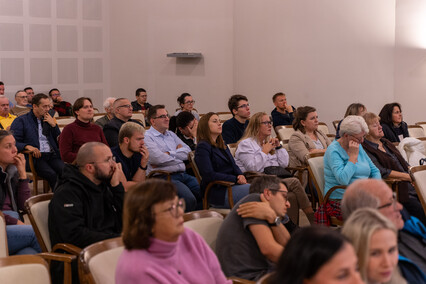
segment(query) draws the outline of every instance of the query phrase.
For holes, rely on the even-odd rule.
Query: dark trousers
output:
[[[34,159],[35,169],[38,175],[43,178],[47,180],[53,192],[57,181],[57,178],[61,176],[64,166],[64,162],[60,158],[54,151],[49,153],[42,153],[41,158]]]

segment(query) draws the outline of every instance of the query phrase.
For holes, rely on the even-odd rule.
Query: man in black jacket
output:
[[[52,247],[58,243],[69,243],[82,248],[99,241],[120,236],[122,228],[122,212],[124,193],[124,189],[121,182],[124,177],[120,164],[116,163],[109,147],[102,143],[96,142],[88,142],[79,149],[76,159],[76,165],[66,165],[61,178],[58,182],[57,189],[49,205],[49,213],[48,224]],[[73,283],[79,283],[77,274],[73,269]],[[60,273],[54,273],[54,278],[61,278]]]

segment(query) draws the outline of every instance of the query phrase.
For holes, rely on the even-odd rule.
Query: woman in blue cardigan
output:
[[[241,170],[236,164],[234,159],[222,137],[222,124],[218,116],[214,112],[210,112],[200,118],[197,130],[197,135],[198,143],[195,152],[195,159],[202,178],[201,189],[204,191],[208,184],[213,181],[227,181],[235,183],[232,187],[232,194],[235,205],[241,199],[249,193],[250,184],[248,184]],[[225,186],[216,185],[210,189],[209,202],[217,207],[229,208],[229,203],[227,190]]]

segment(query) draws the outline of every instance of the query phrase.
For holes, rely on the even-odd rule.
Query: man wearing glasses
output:
[[[290,205],[287,198],[288,190],[278,177],[272,176],[262,176],[253,180],[250,187],[250,194],[239,201],[225,219],[218,233],[216,248],[216,252],[224,272],[227,277],[233,276],[254,281],[256,281],[264,275],[273,269],[273,263],[277,263],[285,246],[290,238],[290,234],[284,225],[289,219],[286,213]]]
[[[75,165],[69,164],[65,165],[62,176],[58,181],[57,189],[49,205],[49,214],[48,223],[50,238],[53,247],[56,243],[69,243],[81,248],[103,240],[120,236],[122,228],[122,215],[124,192],[122,181],[124,175],[121,168],[121,164],[116,163],[109,147],[99,142],[89,142],[81,146],[77,154]],[[61,279],[61,267],[56,266],[51,268],[54,272],[54,283],[60,283],[55,279]],[[78,279],[77,269],[73,270],[73,279]]]
[[[104,134],[109,146],[113,147],[118,145],[118,137],[119,131],[122,125],[126,122],[132,122],[137,123],[143,126],[140,122],[131,119],[133,113],[132,112],[133,108],[129,100],[125,98],[119,98],[114,101],[113,105],[113,109],[114,117],[104,126],[103,130]]]
[[[32,109],[28,107],[28,99],[27,101],[28,96],[26,92],[23,90],[18,90],[15,95],[15,97],[16,105],[11,109],[11,113],[17,116],[19,116],[27,113]]]
[[[186,168],[184,162],[188,158],[188,154],[191,150],[188,145],[178,138],[176,134],[168,130],[169,124],[169,117],[164,105],[155,105],[150,108],[148,112],[148,118],[152,127],[145,132],[145,142],[149,152],[149,160],[147,174],[154,170],[163,170],[171,173],[171,181],[177,188],[178,196],[185,199],[187,211],[191,211],[201,209],[202,199],[199,184],[195,177],[190,175],[185,172]]]
[[[49,95],[51,98],[53,102],[54,106],[53,108],[58,112],[59,116],[72,116],[72,104],[63,100],[60,91],[56,88],[54,88],[49,91]]]
[[[396,199],[396,195],[383,180],[369,179],[359,179],[350,185],[346,190],[342,199],[341,208],[343,214],[343,218],[347,219],[351,213],[360,208],[375,208],[392,222],[398,230],[398,247],[400,256],[398,264],[402,274],[408,283],[426,283],[426,227],[417,218],[410,216],[400,203]]]
[[[247,97],[242,95],[237,94],[230,97],[228,101],[228,107],[234,117],[224,122],[222,128],[222,136],[225,142],[228,144],[236,143],[242,136],[246,127],[247,127],[250,116],[250,106]]]

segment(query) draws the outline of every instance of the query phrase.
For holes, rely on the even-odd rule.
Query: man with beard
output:
[[[133,185],[137,182],[145,181],[147,166],[148,165],[149,153],[144,141],[144,135],[145,131],[142,125],[131,122],[126,122],[121,126],[118,137],[119,145],[112,148],[111,150],[116,159],[117,162],[121,163],[123,172],[127,180],[124,184],[124,187],[127,191],[129,187]]]
[[[99,142],[88,142],[81,147],[77,154],[75,165],[65,164],[62,177],[58,181],[57,189],[49,205],[48,226],[52,247],[58,243],[69,243],[82,248],[99,241],[120,236],[122,228],[122,214],[124,191],[121,181],[124,176],[120,164],[116,162],[108,146]],[[56,267],[53,274],[53,278],[61,279],[61,267]],[[77,270],[73,268],[73,283],[78,280]]]
[[[58,112],[59,116],[72,116],[72,107],[71,103],[68,102],[63,100],[60,91],[56,88],[49,90],[49,95],[51,98],[53,102],[53,108]]]

